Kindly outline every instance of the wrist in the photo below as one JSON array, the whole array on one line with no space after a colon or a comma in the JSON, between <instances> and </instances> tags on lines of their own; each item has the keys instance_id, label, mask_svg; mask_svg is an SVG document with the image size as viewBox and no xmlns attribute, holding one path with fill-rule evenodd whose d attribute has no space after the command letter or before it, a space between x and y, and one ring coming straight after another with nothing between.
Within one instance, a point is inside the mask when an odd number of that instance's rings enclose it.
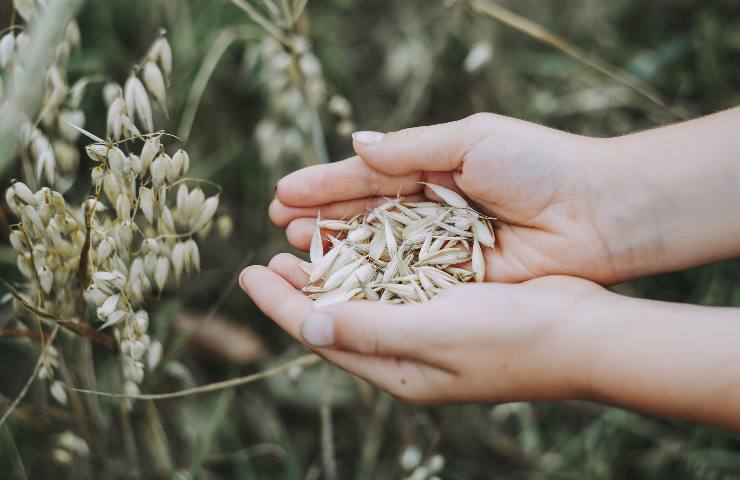
<instances>
[{"instance_id":1,"label":"wrist","mask_svg":"<svg viewBox=\"0 0 740 480\"><path fill-rule=\"evenodd\" d=\"M556 340L562 353L564 361L562 368L565 373L562 383L563 387L563 398L596 401L603 400L604 383L609 383L604 374L600 361L613 343L613 336L618 335L621 327L617 322L621 319L629 317L622 313L629 309L629 303L633 300L603 289L599 289L579 296L573 301L573 308L565 311L565 315L558 321L562 327L558 329L560 336Z\"/></svg>"},{"instance_id":2,"label":"wrist","mask_svg":"<svg viewBox=\"0 0 740 480\"><path fill-rule=\"evenodd\" d=\"M630 136L612 138L594 139L595 147L586 165L587 202L594 227L598 232L610 257L613 274L612 284L665 270L666 243L660 225L660 213L655 211L656 206L665 195L664 186L659 179L651 178L647 164L649 160L642 151L649 148L644 145L637 150Z\"/></svg>"}]
</instances>

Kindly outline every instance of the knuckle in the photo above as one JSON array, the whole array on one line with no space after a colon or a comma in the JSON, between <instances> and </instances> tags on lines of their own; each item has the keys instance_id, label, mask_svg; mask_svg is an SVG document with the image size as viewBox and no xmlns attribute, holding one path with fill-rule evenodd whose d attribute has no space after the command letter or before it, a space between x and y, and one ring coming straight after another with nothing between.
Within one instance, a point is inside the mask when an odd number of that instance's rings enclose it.
<instances>
[{"instance_id":1,"label":"knuckle","mask_svg":"<svg viewBox=\"0 0 740 480\"><path fill-rule=\"evenodd\" d=\"M426 129L425 127L412 127L393 132L388 134L392 140L407 142L414 142L420 139L423 135Z\"/></svg>"},{"instance_id":2,"label":"knuckle","mask_svg":"<svg viewBox=\"0 0 740 480\"><path fill-rule=\"evenodd\" d=\"M373 326L363 328L360 333L359 344L360 342L359 348L361 352L370 355L376 355L380 353L380 346L377 331Z\"/></svg>"},{"instance_id":3,"label":"knuckle","mask_svg":"<svg viewBox=\"0 0 740 480\"><path fill-rule=\"evenodd\" d=\"M486 112L478 112L467 117L463 119L464 122L474 124L487 124L493 122L498 116L492 113Z\"/></svg>"},{"instance_id":4,"label":"knuckle","mask_svg":"<svg viewBox=\"0 0 740 480\"><path fill-rule=\"evenodd\" d=\"M274 270L284 264L290 259L291 255L287 253L280 253L272 257L268 264L268 268Z\"/></svg>"}]
</instances>

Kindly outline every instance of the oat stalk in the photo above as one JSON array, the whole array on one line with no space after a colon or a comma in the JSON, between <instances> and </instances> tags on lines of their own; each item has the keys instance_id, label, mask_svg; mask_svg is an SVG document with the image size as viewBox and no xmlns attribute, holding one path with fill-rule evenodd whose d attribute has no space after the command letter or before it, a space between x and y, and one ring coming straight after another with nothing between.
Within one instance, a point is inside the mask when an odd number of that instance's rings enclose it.
<instances>
[{"instance_id":1,"label":"oat stalk","mask_svg":"<svg viewBox=\"0 0 740 480\"><path fill-rule=\"evenodd\" d=\"M620 68L595 56L590 54L561 37L549 31L542 26L501 6L489 0L469 0L469 5L473 10L487 15L503 23L508 26L560 51L581 63L621 83L658 106L666 112L679 119L687 118L687 114L667 104L660 93L652 86Z\"/></svg>"},{"instance_id":2,"label":"oat stalk","mask_svg":"<svg viewBox=\"0 0 740 480\"><path fill-rule=\"evenodd\" d=\"M294 367L305 366L311 365L317 363L322 358L314 354L307 354L285 363L266 370L245 376L172 392L159 394L136 394L114 393L73 388L69 388L69 390L85 394L122 399L151 400L160 400L183 397L206 393L235 387L254 382L280 374Z\"/></svg>"}]
</instances>

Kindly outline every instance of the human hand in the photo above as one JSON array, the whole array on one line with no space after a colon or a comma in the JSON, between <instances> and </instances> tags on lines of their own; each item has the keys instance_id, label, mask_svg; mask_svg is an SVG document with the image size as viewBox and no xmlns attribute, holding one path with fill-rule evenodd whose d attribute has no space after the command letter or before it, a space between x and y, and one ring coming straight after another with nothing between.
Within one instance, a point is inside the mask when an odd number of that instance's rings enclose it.
<instances>
[{"instance_id":1,"label":"human hand","mask_svg":"<svg viewBox=\"0 0 740 480\"><path fill-rule=\"evenodd\" d=\"M624 297L608 291L591 282L564 276L543 277L518 284L483 283L452 286L434 299L425 303L395 305L362 301L347 302L315 310L313 302L297 290L308 281L295 256L281 253L270 262L269 268L254 266L246 268L240 277L240 285L262 311L295 338L340 367L371 382L403 400L416 403L498 402L553 399L591 400L718 425L740 431L740 355L737 345L740 332L737 309L683 305Z\"/></svg>"},{"instance_id":2,"label":"human hand","mask_svg":"<svg viewBox=\"0 0 740 480\"><path fill-rule=\"evenodd\" d=\"M474 402L499 402L530 399L578 398L584 395L583 359L579 354L583 339L573 311L611 294L594 283L570 277L545 277L517 285L499 284L467 284L449 288L433 300L420 304L392 305L360 301L334 305L314 311L312 302L298 290L307 284L307 275L300 269L298 257L281 253L271 261L269 267L253 266L246 269L240 277L241 286L263 312L295 338L342 368L363 378L407 401L427 403Z\"/></svg>"},{"instance_id":3,"label":"human hand","mask_svg":"<svg viewBox=\"0 0 740 480\"><path fill-rule=\"evenodd\" d=\"M285 226L288 239L296 248L308 249L317 211L325 218L340 218L360 213L399 193L417 201L422 193L436 199L433 193L416 182L424 181L444 186L462 193L475 202L483 212L499 218L496 249L485 251L488 281L516 282L551 274L563 274L579 276L603 283L617 282L624 277L611 253L612 243L617 237L604 229L598 220L605 214L594 201L593 191L598 189L599 177L589 165L589 159L600 156L601 140L573 135L525 122L490 114L478 114L456 122L426 127L413 128L383 135L372 132L361 132L355 135L354 146L359 156L332 164L308 167L287 176L278 183L275 198L270 207L270 216L277 225Z\"/></svg>"}]
</instances>

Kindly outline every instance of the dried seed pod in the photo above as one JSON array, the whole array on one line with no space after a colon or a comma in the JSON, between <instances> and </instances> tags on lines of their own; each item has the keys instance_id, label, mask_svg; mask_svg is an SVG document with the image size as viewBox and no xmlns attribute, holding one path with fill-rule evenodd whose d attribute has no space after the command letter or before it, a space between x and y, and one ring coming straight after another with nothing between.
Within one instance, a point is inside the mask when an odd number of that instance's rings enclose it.
<instances>
[{"instance_id":1,"label":"dried seed pod","mask_svg":"<svg viewBox=\"0 0 740 480\"><path fill-rule=\"evenodd\" d=\"M362 259L358 259L353 262L346 265L333 273L324 283L324 288L327 290L332 290L338 287L358 268L362 265L363 261Z\"/></svg>"},{"instance_id":2,"label":"dried seed pod","mask_svg":"<svg viewBox=\"0 0 740 480\"><path fill-rule=\"evenodd\" d=\"M139 190L139 206L150 224L153 223L154 215L154 210L155 200L153 191L151 189L142 186Z\"/></svg>"},{"instance_id":3,"label":"dried seed pod","mask_svg":"<svg viewBox=\"0 0 740 480\"><path fill-rule=\"evenodd\" d=\"M321 220L320 217L320 212L319 210L317 217L312 236L310 247L310 260L313 265L318 265L321 261L323 257L323 243L321 238L320 227Z\"/></svg>"},{"instance_id":4,"label":"dried seed pod","mask_svg":"<svg viewBox=\"0 0 740 480\"><path fill-rule=\"evenodd\" d=\"M309 283L313 283L322 278L326 272L327 273L338 256L343 250L344 246L341 244L336 247L332 248L327 254L322 256L317 263L311 263L315 266L310 273ZM321 241L319 236L319 242ZM322 253L323 251L323 245L322 247Z\"/></svg>"},{"instance_id":5,"label":"dried seed pod","mask_svg":"<svg viewBox=\"0 0 740 480\"><path fill-rule=\"evenodd\" d=\"M148 138L144 144L140 157L142 165L142 171L146 171L149 170L151 164L159 152L161 148L160 136L154 136L149 138Z\"/></svg>"},{"instance_id":6,"label":"dried seed pod","mask_svg":"<svg viewBox=\"0 0 740 480\"><path fill-rule=\"evenodd\" d=\"M45 294L50 294L53 283L53 273L46 265L42 265L37 268L37 275L41 288Z\"/></svg>"},{"instance_id":7,"label":"dried seed pod","mask_svg":"<svg viewBox=\"0 0 740 480\"><path fill-rule=\"evenodd\" d=\"M120 299L120 295L114 295L107 298L103 303L97 310L97 315L100 320L104 321L111 315L116 311Z\"/></svg>"},{"instance_id":8,"label":"dried seed pod","mask_svg":"<svg viewBox=\"0 0 740 480\"><path fill-rule=\"evenodd\" d=\"M62 382L57 380L52 382L50 388L50 395L58 402L63 405L67 405L68 399L66 391Z\"/></svg>"},{"instance_id":9,"label":"dried seed pod","mask_svg":"<svg viewBox=\"0 0 740 480\"><path fill-rule=\"evenodd\" d=\"M37 205L36 199L34 195L28 186L22 182L14 182L10 188L11 188L17 197L27 204L32 205Z\"/></svg>"},{"instance_id":10,"label":"dried seed pod","mask_svg":"<svg viewBox=\"0 0 740 480\"><path fill-rule=\"evenodd\" d=\"M150 371L155 369L158 365L163 355L163 347L160 341L154 340L151 344L147 350L147 354L146 361L147 366Z\"/></svg>"},{"instance_id":11,"label":"dried seed pod","mask_svg":"<svg viewBox=\"0 0 740 480\"><path fill-rule=\"evenodd\" d=\"M117 310L111 314L104 323L104 324L99 327L100 330L102 330L115 325L119 323L124 320L128 316L129 312L125 310Z\"/></svg>"},{"instance_id":12,"label":"dried seed pod","mask_svg":"<svg viewBox=\"0 0 740 480\"><path fill-rule=\"evenodd\" d=\"M153 61L158 63L161 67L164 74L165 78L169 79L172 71L172 51L166 37L163 32L162 34L153 44L148 54L148 58Z\"/></svg>"},{"instance_id":13,"label":"dried seed pod","mask_svg":"<svg viewBox=\"0 0 740 480\"><path fill-rule=\"evenodd\" d=\"M134 315L132 319L132 323L135 331L140 334L143 334L147 332L149 324L149 317L148 313L144 310L138 310Z\"/></svg>"},{"instance_id":14,"label":"dried seed pod","mask_svg":"<svg viewBox=\"0 0 740 480\"><path fill-rule=\"evenodd\" d=\"M154 278L159 291L163 290L167 280L170 266L168 259L163 256L159 256L156 262L156 268L154 274Z\"/></svg>"},{"instance_id":15,"label":"dried seed pod","mask_svg":"<svg viewBox=\"0 0 740 480\"><path fill-rule=\"evenodd\" d=\"M137 117L146 132L152 132L154 128L153 123L153 117L151 105L143 83L132 73L126 81L124 92L124 96L128 114L132 120Z\"/></svg>"},{"instance_id":16,"label":"dried seed pod","mask_svg":"<svg viewBox=\"0 0 740 480\"><path fill-rule=\"evenodd\" d=\"M203 202L203 205L197 218L193 224L192 230L196 232L201 230L211 219L215 213L218 207L219 199L217 195L213 195L215 196L210 197Z\"/></svg>"},{"instance_id":17,"label":"dried seed pod","mask_svg":"<svg viewBox=\"0 0 740 480\"><path fill-rule=\"evenodd\" d=\"M122 97L118 97L113 102L108 109L107 118L107 135L115 140L119 140L121 137L123 127L121 118L126 110L126 106Z\"/></svg>"},{"instance_id":18,"label":"dried seed pod","mask_svg":"<svg viewBox=\"0 0 740 480\"><path fill-rule=\"evenodd\" d=\"M126 163L126 155L117 147L113 146L109 148L107 157L109 166L112 172L120 175L124 171L124 167Z\"/></svg>"},{"instance_id":19,"label":"dried seed pod","mask_svg":"<svg viewBox=\"0 0 740 480\"><path fill-rule=\"evenodd\" d=\"M104 144L92 144L85 147L86 152L89 158L94 161L101 162L105 162L107 158L108 154L108 146Z\"/></svg>"},{"instance_id":20,"label":"dried seed pod","mask_svg":"<svg viewBox=\"0 0 740 480\"><path fill-rule=\"evenodd\" d=\"M147 88L157 102L164 106L166 102L166 93L165 82L160 69L153 61L147 61L144 66L143 71L144 82Z\"/></svg>"},{"instance_id":21,"label":"dried seed pod","mask_svg":"<svg viewBox=\"0 0 740 480\"><path fill-rule=\"evenodd\" d=\"M171 168L173 172L174 181L184 176L189 168L189 159L188 154L184 150L180 149L172 156L172 161Z\"/></svg>"},{"instance_id":22,"label":"dried seed pod","mask_svg":"<svg viewBox=\"0 0 740 480\"><path fill-rule=\"evenodd\" d=\"M153 189L159 188L164 182L166 178L167 172L167 161L164 156L165 155L161 155L152 162L150 169L150 173L152 178L152 185Z\"/></svg>"},{"instance_id":23,"label":"dried seed pod","mask_svg":"<svg viewBox=\"0 0 740 480\"><path fill-rule=\"evenodd\" d=\"M123 220L131 220L131 204L128 196L124 195L119 195L119 197L117 198L115 206L118 219Z\"/></svg>"},{"instance_id":24,"label":"dried seed pod","mask_svg":"<svg viewBox=\"0 0 740 480\"><path fill-rule=\"evenodd\" d=\"M121 195L121 189L118 180L114 174L110 173L104 177L103 182L103 190L109 202L113 205L115 205L117 200Z\"/></svg>"},{"instance_id":25,"label":"dried seed pod","mask_svg":"<svg viewBox=\"0 0 740 480\"><path fill-rule=\"evenodd\" d=\"M385 237L386 248L388 253L391 257L395 255L397 251L397 242L391 225L388 219L385 215L383 218L383 229Z\"/></svg>"},{"instance_id":26,"label":"dried seed pod","mask_svg":"<svg viewBox=\"0 0 740 480\"><path fill-rule=\"evenodd\" d=\"M425 182L417 182L429 188L446 203L451 206L457 208L468 208L469 205L465 199L457 193L451 190L441 186Z\"/></svg>"},{"instance_id":27,"label":"dried seed pod","mask_svg":"<svg viewBox=\"0 0 740 480\"><path fill-rule=\"evenodd\" d=\"M180 242L175 244L172 250L171 256L171 260L173 267L176 282L179 282L185 266L187 253L184 244Z\"/></svg>"},{"instance_id":28,"label":"dried seed pod","mask_svg":"<svg viewBox=\"0 0 740 480\"><path fill-rule=\"evenodd\" d=\"M476 218L472 225L472 228L474 236L483 245L490 248L493 248L495 240L488 223Z\"/></svg>"}]
</instances>

